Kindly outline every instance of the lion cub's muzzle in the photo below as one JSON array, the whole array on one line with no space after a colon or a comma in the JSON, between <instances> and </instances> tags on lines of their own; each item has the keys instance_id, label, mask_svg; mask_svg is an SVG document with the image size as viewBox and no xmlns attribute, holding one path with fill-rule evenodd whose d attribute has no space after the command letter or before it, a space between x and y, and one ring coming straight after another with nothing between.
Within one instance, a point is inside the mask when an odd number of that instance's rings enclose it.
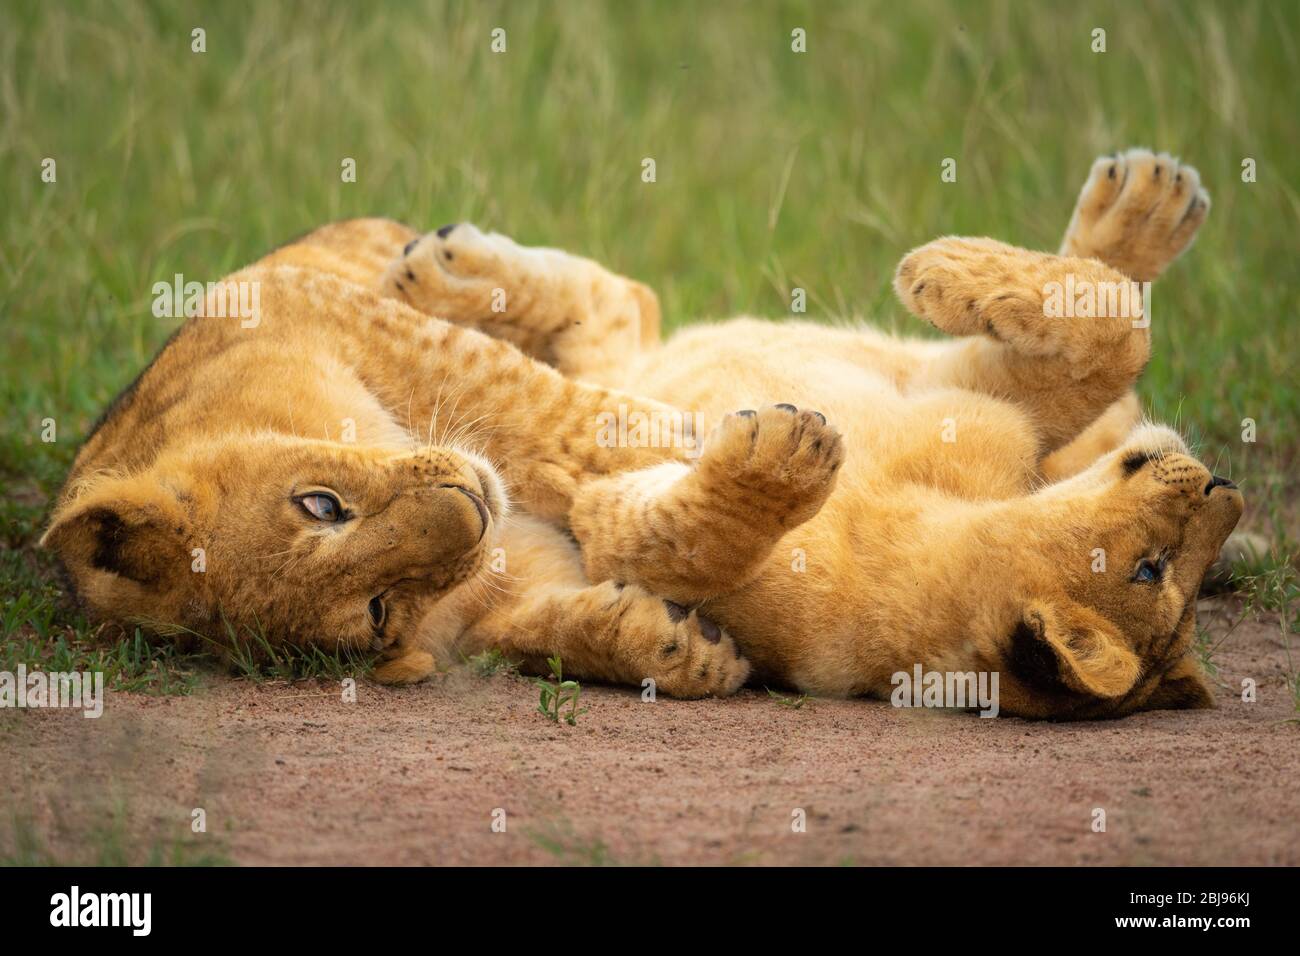
<instances>
[{"instance_id":1,"label":"lion cub's muzzle","mask_svg":"<svg viewBox=\"0 0 1300 956\"><path fill-rule=\"evenodd\" d=\"M409 504L397 518L399 530L410 544L410 555L418 564L428 567L434 580L454 575L464 562L472 558L485 538L492 520L481 491L458 483L448 483L413 493Z\"/></svg>"},{"instance_id":2,"label":"lion cub's muzzle","mask_svg":"<svg viewBox=\"0 0 1300 956\"><path fill-rule=\"evenodd\" d=\"M480 519L481 526L478 540L482 539L490 526L491 520L488 508L482 494L459 485L448 486L453 487L467 497L475 507Z\"/></svg>"}]
</instances>

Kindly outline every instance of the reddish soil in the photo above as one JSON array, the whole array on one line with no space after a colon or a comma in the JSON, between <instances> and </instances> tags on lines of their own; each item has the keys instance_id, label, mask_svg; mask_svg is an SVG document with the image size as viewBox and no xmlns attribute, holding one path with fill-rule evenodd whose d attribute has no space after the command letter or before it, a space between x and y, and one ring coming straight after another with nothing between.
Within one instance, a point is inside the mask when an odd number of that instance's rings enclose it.
<instances>
[{"instance_id":1,"label":"reddish soil","mask_svg":"<svg viewBox=\"0 0 1300 956\"><path fill-rule=\"evenodd\" d=\"M429 685L398 691L360 682L357 703L343 703L337 687L323 683L257 684L214 677L188 698L112 694L99 721L62 711L0 711L0 755L14 812L0 804L0 850L11 850L19 820L54 859L85 863L103 830L123 833L130 858L140 860L149 847L184 842L191 855L210 851L242 864L760 863L819 864L1300 864L1300 724L1285 678L1287 661L1278 626L1267 617L1239 624L1215 655L1221 687L1216 711L1147 713L1111 723L1055 724L951 713L897 710L882 702L810 700L796 710L754 689L727 700L643 702L635 690L590 686L582 696L590 709L575 727L554 724L538 714L531 680L455 672ZM1235 612L1230 605L1206 605L1212 631L1222 635ZM1258 703L1240 702L1242 677L1258 681ZM207 834L190 835L191 809L207 813ZM1106 810L1106 832L1092 832L1093 809ZM795 808L806 811L806 833L791 832ZM492 832L495 808L506 811L506 833Z\"/></svg>"}]
</instances>

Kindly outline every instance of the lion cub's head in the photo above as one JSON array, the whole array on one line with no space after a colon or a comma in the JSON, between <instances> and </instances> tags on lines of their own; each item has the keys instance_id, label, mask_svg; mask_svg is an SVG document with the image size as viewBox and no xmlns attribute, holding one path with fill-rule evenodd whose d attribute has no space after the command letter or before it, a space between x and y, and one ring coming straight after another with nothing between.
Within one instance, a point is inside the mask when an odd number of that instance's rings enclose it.
<instances>
[{"instance_id":1,"label":"lion cub's head","mask_svg":"<svg viewBox=\"0 0 1300 956\"><path fill-rule=\"evenodd\" d=\"M315 644L332 649L381 648L412 628L442 595L480 570L506 505L502 484L491 466L474 455L440 447L415 452L264 435L238 437L170 450L145 471L129 475L98 474L71 487L41 542L58 553L91 611L102 617L167 633L193 632L215 641L230 633L263 635L270 643Z\"/></svg>"},{"instance_id":2,"label":"lion cub's head","mask_svg":"<svg viewBox=\"0 0 1300 956\"><path fill-rule=\"evenodd\" d=\"M1181 439L1169 429L1145 426L1135 431L1123 448L1102 458L1090 470L1035 495L1051 513L1044 539L1024 542L1038 573L1030 575L1034 593L1004 652L1011 681L1004 685L1005 709L1032 716L1117 716L1138 710L1213 706L1212 695L1192 652L1197 594L1204 575L1243 512L1243 498L1232 482L1214 475L1190 455Z\"/></svg>"}]
</instances>

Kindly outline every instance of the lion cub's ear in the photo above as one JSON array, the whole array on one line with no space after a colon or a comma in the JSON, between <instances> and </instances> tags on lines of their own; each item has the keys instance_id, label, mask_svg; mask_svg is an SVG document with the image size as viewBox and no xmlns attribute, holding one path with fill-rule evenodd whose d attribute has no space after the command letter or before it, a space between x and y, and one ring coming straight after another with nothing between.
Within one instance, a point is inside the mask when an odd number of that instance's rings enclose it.
<instances>
[{"instance_id":1,"label":"lion cub's ear","mask_svg":"<svg viewBox=\"0 0 1300 956\"><path fill-rule=\"evenodd\" d=\"M1117 629L1096 612L1074 602L1065 601L1058 604L1035 602L1028 607L1012 639L1010 668L1018 678L1042 690L1066 689L1096 697L1116 699L1132 689L1140 675L1141 662L1128 647Z\"/></svg>"},{"instance_id":2,"label":"lion cub's ear","mask_svg":"<svg viewBox=\"0 0 1300 956\"><path fill-rule=\"evenodd\" d=\"M191 574L189 522L175 496L148 477L105 480L56 512L53 523L42 538L41 545L54 551L68 568L83 595L99 612L126 619L137 619L165 613L167 602L160 600L178 588Z\"/></svg>"}]
</instances>

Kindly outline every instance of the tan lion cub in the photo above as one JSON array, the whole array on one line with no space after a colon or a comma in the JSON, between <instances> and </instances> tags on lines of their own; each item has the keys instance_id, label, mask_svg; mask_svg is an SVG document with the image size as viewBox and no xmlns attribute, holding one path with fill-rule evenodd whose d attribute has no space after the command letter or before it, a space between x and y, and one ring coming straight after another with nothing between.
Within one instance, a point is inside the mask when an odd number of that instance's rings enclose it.
<instances>
[{"instance_id":1,"label":"tan lion cub","mask_svg":"<svg viewBox=\"0 0 1300 956\"><path fill-rule=\"evenodd\" d=\"M183 326L130 388L113 403L80 451L42 542L60 555L86 605L100 617L224 645L230 633L280 644L384 650L379 680L408 683L431 675L436 655L495 648L537 670L548 655L561 654L568 675L638 684L650 677L664 693L689 697L734 692L749 672L732 639L706 616L629 584L588 583L574 542L546 520L563 522L583 481L688 455L689 447L617 447L598 441L598 418L623 406L670 417L669 406L569 380L503 342L423 315L370 289L414 233L392 222L369 221L325 227L226 280L209 299L247 283L257 283L260 312L256 322L196 317ZM842 451L837 434L817 415L769 409L763 425L771 447L752 449L747 422L723 430L697 463L700 495L726 501L751 489L750 533L770 546L795 522L816 512L830 490ZM798 464L788 475L777 474L773 455ZM480 439L495 463L466 449Z\"/></svg>"},{"instance_id":2,"label":"tan lion cub","mask_svg":"<svg viewBox=\"0 0 1300 956\"><path fill-rule=\"evenodd\" d=\"M750 531L750 518L764 491L740 481L726 497L701 493L707 465L672 462L591 482L577 490L569 517L591 579L632 582L680 602L697 604L736 632L757 674L816 694L889 696L897 672L999 672L1002 712L1055 717L1115 716L1141 709L1210 706L1213 699L1191 651L1198 585L1243 510L1233 483L1212 475L1168 428L1138 424L1130 389L1149 358L1149 329L1140 315L1079 319L1048 318L1043 303L1052 282L1121 288L1133 277L1152 278L1189 244L1209 207L1194 170L1163 156L1136 151L1097 161L1065 240L1063 257L1030 252L987 239L943 239L914 250L899 265L894 287L910 311L959 339L945 342L894 339L873 331L745 319L687 328L661 347L639 348L658 321L648 290L577 256L525 248L467 225L446 227L408 246L387 271L380 289L424 311L504 335L566 374L647 394L720 423L767 461L785 489L797 480L804 462L772 453L764 430L778 410L727 415L777 396L824 411L843 431L847 455L834 492L810 521L799 511L778 546ZM1073 476L1044 485L1047 474Z\"/></svg>"}]
</instances>

